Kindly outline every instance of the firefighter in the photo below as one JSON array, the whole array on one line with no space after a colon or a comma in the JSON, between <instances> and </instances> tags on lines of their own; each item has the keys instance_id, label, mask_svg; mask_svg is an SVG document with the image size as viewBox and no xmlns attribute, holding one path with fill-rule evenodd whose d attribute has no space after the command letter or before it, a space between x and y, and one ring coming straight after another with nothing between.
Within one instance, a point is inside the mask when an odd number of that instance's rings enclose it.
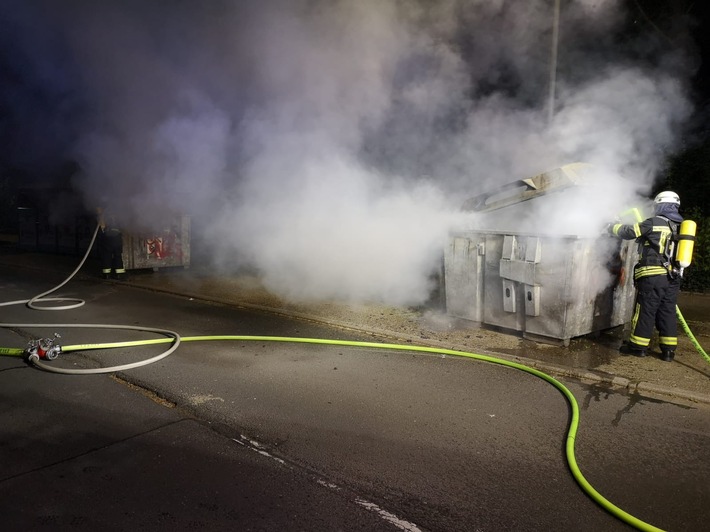
<instances>
[{"instance_id":1,"label":"firefighter","mask_svg":"<svg viewBox=\"0 0 710 532\"><path fill-rule=\"evenodd\" d=\"M639 245L640 258L634 269L634 282L637 292L631 333L627 342L621 346L620 353L641 357L646 356L654 326L658 329L661 360L670 362L674 359L677 342L676 302L680 289L680 276L673 263L673 251L680 224L683 220L679 213L680 197L673 191L663 191L654 198L654 215L644 221L631 225L617 223L608 225L608 233L623 239L636 239Z\"/></svg>"},{"instance_id":2,"label":"firefighter","mask_svg":"<svg viewBox=\"0 0 710 532\"><path fill-rule=\"evenodd\" d=\"M99 257L101 265L103 279L110 279L112 272L116 279L121 280L125 278L126 271L124 267L122 256L123 246L123 236L121 230L117 224L113 215L101 208L97 208L97 220L99 225L98 240Z\"/></svg>"}]
</instances>

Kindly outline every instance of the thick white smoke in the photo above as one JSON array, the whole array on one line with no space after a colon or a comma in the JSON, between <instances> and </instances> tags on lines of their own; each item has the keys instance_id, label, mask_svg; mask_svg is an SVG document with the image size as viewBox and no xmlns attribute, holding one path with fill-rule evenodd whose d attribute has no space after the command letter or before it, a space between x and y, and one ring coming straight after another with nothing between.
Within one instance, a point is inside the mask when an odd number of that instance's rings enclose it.
<instances>
[{"instance_id":1,"label":"thick white smoke","mask_svg":"<svg viewBox=\"0 0 710 532\"><path fill-rule=\"evenodd\" d=\"M549 233L595 233L614 214L648 193L666 150L672 149L677 126L689 113L681 78L659 66L673 63L623 51L612 37L622 31L627 14L620 0L570 0L562 3L553 120L547 120L554 1L466 0L338 0L209 1L205 2L130 1L113 4L74 0L61 4L37 2L61 26L75 56L90 103L75 152L84 170L78 180L89 206L109 197L133 227L150 226L179 212L192 215L216 265L256 267L270 290L292 299L335 297L410 305L427 299L431 273L438 267L449 229L486 222L457 212L466 197L579 160L604 169L593 190L558 204L550 195L513 221Z\"/></svg>"}]
</instances>

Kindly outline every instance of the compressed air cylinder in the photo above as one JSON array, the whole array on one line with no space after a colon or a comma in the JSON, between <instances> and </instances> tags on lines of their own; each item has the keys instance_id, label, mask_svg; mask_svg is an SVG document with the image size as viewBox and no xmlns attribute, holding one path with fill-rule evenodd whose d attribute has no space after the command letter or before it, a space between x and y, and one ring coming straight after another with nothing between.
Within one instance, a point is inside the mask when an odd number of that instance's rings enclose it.
<instances>
[{"instance_id":1,"label":"compressed air cylinder","mask_svg":"<svg viewBox=\"0 0 710 532\"><path fill-rule=\"evenodd\" d=\"M676 261L681 268L685 268L689 266L691 262L695 239L696 229L696 223L691 220L685 220L681 223L678 235L678 243L676 255Z\"/></svg>"}]
</instances>

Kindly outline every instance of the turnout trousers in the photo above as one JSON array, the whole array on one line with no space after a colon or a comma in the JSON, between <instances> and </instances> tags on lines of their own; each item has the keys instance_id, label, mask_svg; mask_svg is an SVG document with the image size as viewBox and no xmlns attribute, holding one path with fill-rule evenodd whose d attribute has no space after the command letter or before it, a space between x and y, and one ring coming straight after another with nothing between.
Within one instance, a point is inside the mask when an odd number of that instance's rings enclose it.
<instances>
[{"instance_id":1,"label":"turnout trousers","mask_svg":"<svg viewBox=\"0 0 710 532\"><path fill-rule=\"evenodd\" d=\"M122 252L123 246L121 233L114 230L108 230L104 233L100 233L99 250L102 273L107 275L113 272L118 275L124 274L125 270L122 258Z\"/></svg>"},{"instance_id":2,"label":"turnout trousers","mask_svg":"<svg viewBox=\"0 0 710 532\"><path fill-rule=\"evenodd\" d=\"M676 305L680 287L680 279L670 279L668 275L652 275L639 278L636 282L637 294L634 314L632 320L632 331L629 340L631 346L641 349L648 349L654 327L659 331L659 344L662 352L674 352L677 346L677 330Z\"/></svg>"}]
</instances>

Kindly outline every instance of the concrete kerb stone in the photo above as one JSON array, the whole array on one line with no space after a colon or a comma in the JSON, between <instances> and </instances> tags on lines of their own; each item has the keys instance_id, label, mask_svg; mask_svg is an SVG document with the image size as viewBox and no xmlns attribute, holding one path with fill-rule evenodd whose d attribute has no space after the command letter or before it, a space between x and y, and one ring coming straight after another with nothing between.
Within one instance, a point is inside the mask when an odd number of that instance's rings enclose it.
<instances>
[{"instance_id":1,"label":"concrete kerb stone","mask_svg":"<svg viewBox=\"0 0 710 532\"><path fill-rule=\"evenodd\" d=\"M706 394L697 393L686 390L664 386L647 382L638 382L629 386L629 391L633 392L674 397L677 398L697 403L710 404L710 397Z\"/></svg>"}]
</instances>

